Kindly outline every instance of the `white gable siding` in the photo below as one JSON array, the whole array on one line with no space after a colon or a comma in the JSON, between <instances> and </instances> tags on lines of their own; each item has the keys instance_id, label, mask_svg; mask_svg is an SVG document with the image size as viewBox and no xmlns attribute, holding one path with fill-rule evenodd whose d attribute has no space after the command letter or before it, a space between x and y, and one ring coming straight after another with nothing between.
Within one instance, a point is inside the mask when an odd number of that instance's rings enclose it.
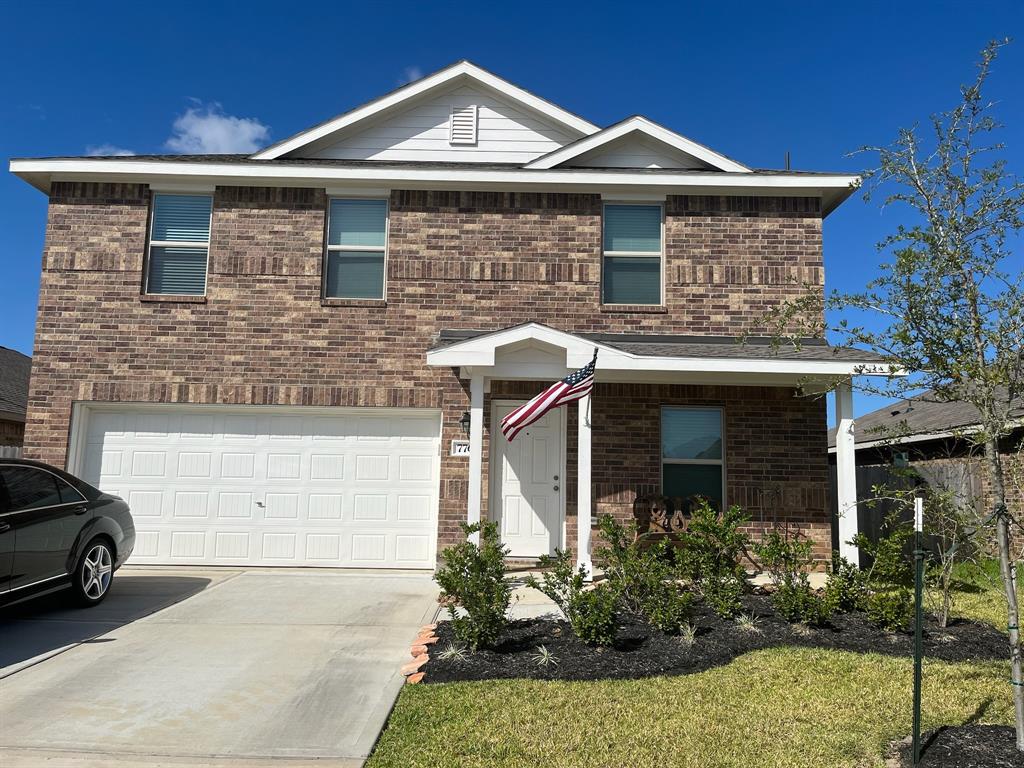
<instances>
[{"instance_id":1,"label":"white gable siding","mask_svg":"<svg viewBox=\"0 0 1024 768\"><path fill-rule=\"evenodd\" d=\"M403 111L382 118L377 124L327 145L316 148L309 154L295 153L312 158L525 163L571 142L580 137L553 125L542 117L515 106L482 89L464 85L453 90L432 95L422 102ZM471 145L451 145L450 140L449 121L452 107L478 106L478 131L476 144Z\"/></svg>"},{"instance_id":2,"label":"white gable siding","mask_svg":"<svg viewBox=\"0 0 1024 768\"><path fill-rule=\"evenodd\" d=\"M566 166L583 167L633 168L661 168L698 169L711 168L708 164L683 152L644 137L627 135L620 139L566 162Z\"/></svg>"}]
</instances>

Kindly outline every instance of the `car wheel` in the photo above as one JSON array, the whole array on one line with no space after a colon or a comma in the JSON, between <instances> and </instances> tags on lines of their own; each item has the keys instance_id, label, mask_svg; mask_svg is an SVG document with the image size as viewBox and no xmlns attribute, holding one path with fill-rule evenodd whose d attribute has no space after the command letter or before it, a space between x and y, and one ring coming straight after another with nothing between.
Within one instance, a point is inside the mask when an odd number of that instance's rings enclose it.
<instances>
[{"instance_id":1,"label":"car wheel","mask_svg":"<svg viewBox=\"0 0 1024 768\"><path fill-rule=\"evenodd\" d=\"M76 569L73 581L74 592L78 603L85 606L91 606L100 603L109 593L114 573L113 566L114 558L110 544L102 538L97 538L90 541L84 550Z\"/></svg>"}]
</instances>

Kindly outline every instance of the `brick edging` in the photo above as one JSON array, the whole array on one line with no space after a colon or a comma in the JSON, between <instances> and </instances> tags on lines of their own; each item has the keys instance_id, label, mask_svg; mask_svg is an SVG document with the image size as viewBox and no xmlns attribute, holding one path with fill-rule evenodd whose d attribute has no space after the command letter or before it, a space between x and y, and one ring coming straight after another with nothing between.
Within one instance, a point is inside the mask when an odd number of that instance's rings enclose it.
<instances>
[{"instance_id":1,"label":"brick edging","mask_svg":"<svg viewBox=\"0 0 1024 768\"><path fill-rule=\"evenodd\" d=\"M413 661L403 665L400 671L406 678L408 684L421 683L425 676L425 672L419 671L429 660L428 646L438 643L438 638L436 634L437 624L433 623L421 627L419 633L412 643L410 650Z\"/></svg>"}]
</instances>

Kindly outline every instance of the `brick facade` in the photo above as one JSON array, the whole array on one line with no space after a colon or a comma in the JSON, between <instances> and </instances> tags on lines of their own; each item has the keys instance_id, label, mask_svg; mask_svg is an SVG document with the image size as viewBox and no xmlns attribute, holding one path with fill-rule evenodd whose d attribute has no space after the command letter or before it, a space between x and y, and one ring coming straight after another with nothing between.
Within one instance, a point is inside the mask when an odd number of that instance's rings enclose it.
<instances>
[{"instance_id":1,"label":"brick facade","mask_svg":"<svg viewBox=\"0 0 1024 768\"><path fill-rule=\"evenodd\" d=\"M601 199L598 195L565 194L394 191L391 195L386 302L321 300L321 276L327 199L323 189L218 187L214 201L207 297L180 301L140 296L150 192L144 184L54 183L47 222L25 455L64 466L72 403L81 400L294 405L435 407L443 412L442 446L463 435L457 421L468 405L467 384L452 371L426 368L424 357L442 327L496 329L528 321L543 322L569 332L728 334L756 331L765 310L811 285L823 285L820 201L816 198L669 196L666 205L666 307L609 308L600 306ZM720 403L726 408L729 501L745 506L756 519L774 513L825 530L825 416L822 401L796 399L790 389L600 385L594 397L595 509L625 515L633 493L659 484L657 407L662 403ZM465 516L467 460L444 456L441 471L440 546L453 541ZM521 384L495 382L492 393L528 393ZM575 416L570 412L568 459L574 460Z\"/></svg>"}]
</instances>

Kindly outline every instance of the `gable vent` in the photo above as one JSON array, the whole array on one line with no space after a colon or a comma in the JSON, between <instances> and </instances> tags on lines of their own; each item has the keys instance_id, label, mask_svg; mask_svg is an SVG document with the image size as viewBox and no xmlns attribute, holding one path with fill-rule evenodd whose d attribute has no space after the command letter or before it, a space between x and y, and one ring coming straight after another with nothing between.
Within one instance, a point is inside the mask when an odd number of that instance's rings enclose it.
<instances>
[{"instance_id":1,"label":"gable vent","mask_svg":"<svg viewBox=\"0 0 1024 768\"><path fill-rule=\"evenodd\" d=\"M451 110L450 121L450 144L454 145L477 144L478 109L477 104L459 107L453 106Z\"/></svg>"}]
</instances>

